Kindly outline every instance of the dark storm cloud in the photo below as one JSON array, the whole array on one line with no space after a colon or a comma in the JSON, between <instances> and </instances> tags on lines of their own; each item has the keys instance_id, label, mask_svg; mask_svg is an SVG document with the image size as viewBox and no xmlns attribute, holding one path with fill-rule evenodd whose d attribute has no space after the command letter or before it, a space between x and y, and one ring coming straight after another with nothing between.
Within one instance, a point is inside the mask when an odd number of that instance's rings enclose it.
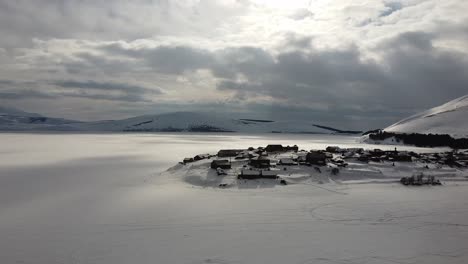
<instances>
[{"instance_id":1,"label":"dark storm cloud","mask_svg":"<svg viewBox=\"0 0 468 264\"><path fill-rule=\"evenodd\" d=\"M255 59L243 61L241 67L231 66L246 76L247 80L239 81L227 79L220 82L218 89L235 91L242 97L249 95L265 95L282 100L289 101L290 105L299 104L328 104L328 109L324 111L314 110L318 112L335 112L334 120L339 121L339 116L343 111L337 111L336 106L343 108L350 108L344 112L352 115L363 116L364 106L375 114L375 109L381 108L390 115L394 115L396 119L416 111L445 102L468 92L468 63L466 54L437 48L432 45L433 35L426 33L417 32L403 34L385 43L378 51L383 58L380 63L370 60L363 60L361 52L355 48L343 50L280 53L273 63L260 67L267 70L263 72L244 70L259 63ZM407 113L401 113L400 109L407 109Z\"/></svg>"},{"instance_id":2,"label":"dark storm cloud","mask_svg":"<svg viewBox=\"0 0 468 264\"><path fill-rule=\"evenodd\" d=\"M119 101L130 102L152 102L150 96L162 94L161 90L157 88L148 88L141 86L122 83L87 81L82 82L70 80L47 82L21 82L10 80L0 80L0 98L10 100L33 99L51 99L65 97L85 98L99 100ZM51 89L50 84L62 88L61 90Z\"/></svg>"},{"instance_id":3,"label":"dark storm cloud","mask_svg":"<svg viewBox=\"0 0 468 264\"><path fill-rule=\"evenodd\" d=\"M157 73L179 74L200 69L209 69L218 80L218 90L235 92L237 100L262 96L267 96L285 105L309 108L318 119L339 122L346 115L356 118L365 116L369 118L381 116L386 122L393 117L393 121L412 113L444 102L468 93L468 59L465 53L444 49L433 45L438 34L421 32L410 32L398 35L383 42L373 50L380 59L366 59L365 54L359 48L352 46L342 49L317 49L310 46L311 40L301 41L299 48L296 38L291 39L292 44L285 43L285 51L276 53L254 47L245 47L229 48L213 51L184 47L171 47L163 46L138 50L126 49L118 45L103 47L110 54L123 55L144 60ZM275 101L273 101L270 112L285 112L275 110ZM290 48L297 47L296 51Z\"/></svg>"},{"instance_id":4,"label":"dark storm cloud","mask_svg":"<svg viewBox=\"0 0 468 264\"><path fill-rule=\"evenodd\" d=\"M31 90L1 90L0 93L0 98L3 99L15 100L26 99L52 99L57 98L57 96L52 94Z\"/></svg>"},{"instance_id":5,"label":"dark storm cloud","mask_svg":"<svg viewBox=\"0 0 468 264\"><path fill-rule=\"evenodd\" d=\"M464 95L468 92L468 58L467 54L435 47L432 40L435 37L429 33L414 32L412 33L405 33L386 43L382 48L385 52L385 62L388 69L389 82L387 85L394 89L394 95L398 95L404 97L404 102L419 106L440 104L453 98Z\"/></svg>"}]
</instances>

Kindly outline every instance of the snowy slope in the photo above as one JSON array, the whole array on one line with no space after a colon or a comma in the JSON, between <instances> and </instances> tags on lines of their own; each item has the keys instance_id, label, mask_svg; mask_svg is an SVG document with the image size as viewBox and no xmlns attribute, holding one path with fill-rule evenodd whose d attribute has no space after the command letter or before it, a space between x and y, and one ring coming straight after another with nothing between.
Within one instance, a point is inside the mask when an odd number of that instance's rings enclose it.
<instances>
[{"instance_id":1,"label":"snowy slope","mask_svg":"<svg viewBox=\"0 0 468 264\"><path fill-rule=\"evenodd\" d=\"M386 128L383 130L390 132L404 133L439 134L448 134L455 138L463 138L468 137L468 95L456 99L434 108L428 110L405 119Z\"/></svg>"},{"instance_id":2,"label":"snowy slope","mask_svg":"<svg viewBox=\"0 0 468 264\"><path fill-rule=\"evenodd\" d=\"M0 130L13 131L39 131L43 130L56 131L78 131L101 132L233 132L256 133L311 133L330 134L335 133L328 129L318 127L311 122L291 121L256 120L250 119L235 119L220 115L208 113L184 112L178 112L155 115L146 115L120 120L109 120L90 122L82 122L57 118L51 118L42 116L38 114L29 113L14 109L0 108Z\"/></svg>"},{"instance_id":3,"label":"snowy slope","mask_svg":"<svg viewBox=\"0 0 468 264\"><path fill-rule=\"evenodd\" d=\"M327 130L315 127L310 123L290 121L271 121L236 119L228 118L214 114L187 112L176 112L157 115L152 115L142 116L121 120L102 121L96 122L84 123L77 125L77 129L88 131L151 131L174 132L267 132L265 133L278 132L307 133L325 133L330 134Z\"/></svg>"}]
</instances>

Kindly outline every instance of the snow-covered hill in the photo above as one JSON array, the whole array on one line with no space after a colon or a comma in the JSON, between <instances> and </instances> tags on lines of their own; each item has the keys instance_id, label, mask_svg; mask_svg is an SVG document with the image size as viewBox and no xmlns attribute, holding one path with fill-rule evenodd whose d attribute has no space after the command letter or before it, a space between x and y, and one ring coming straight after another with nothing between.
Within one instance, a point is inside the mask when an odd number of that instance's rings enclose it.
<instances>
[{"instance_id":1,"label":"snow-covered hill","mask_svg":"<svg viewBox=\"0 0 468 264\"><path fill-rule=\"evenodd\" d=\"M468 95L453 100L442 105L412 116L383 129L388 132L406 133L435 134L448 134L455 138L468 138Z\"/></svg>"},{"instance_id":2,"label":"snow-covered hill","mask_svg":"<svg viewBox=\"0 0 468 264\"><path fill-rule=\"evenodd\" d=\"M179 112L156 115L149 115L136 117L122 120L100 121L97 122L83 123L77 126L80 130L93 131L144 131L167 132L259 132L270 133L274 132L307 133L330 133L330 131L316 127L311 123L292 121L253 120L251 119L235 119L208 113Z\"/></svg>"},{"instance_id":3,"label":"snow-covered hill","mask_svg":"<svg viewBox=\"0 0 468 264\"><path fill-rule=\"evenodd\" d=\"M56 131L125 132L234 132L257 133L311 133L330 134L332 131L315 126L312 122L288 121L259 120L251 119L235 119L219 115L206 113L182 112L178 112L155 115L149 115L141 116L120 120L110 120L90 122L84 122L55 118L44 117L38 114L29 113L14 109L0 108L0 130L15 131L43 131L41 130Z\"/></svg>"}]
</instances>

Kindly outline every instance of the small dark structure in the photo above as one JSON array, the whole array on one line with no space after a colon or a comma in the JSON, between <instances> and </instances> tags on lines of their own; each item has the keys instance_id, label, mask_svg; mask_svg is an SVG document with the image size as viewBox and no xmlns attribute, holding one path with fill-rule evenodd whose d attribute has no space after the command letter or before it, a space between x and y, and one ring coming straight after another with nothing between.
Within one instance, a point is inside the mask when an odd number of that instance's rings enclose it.
<instances>
[{"instance_id":1,"label":"small dark structure","mask_svg":"<svg viewBox=\"0 0 468 264\"><path fill-rule=\"evenodd\" d=\"M255 170L241 170L241 172L238 176L238 179L262 179L260 178L267 179L277 179L278 177L278 173L275 171Z\"/></svg>"},{"instance_id":2,"label":"small dark structure","mask_svg":"<svg viewBox=\"0 0 468 264\"><path fill-rule=\"evenodd\" d=\"M306 159L308 163L318 165L325 165L326 163L327 155L322 151L311 151L306 155Z\"/></svg>"},{"instance_id":3,"label":"small dark structure","mask_svg":"<svg viewBox=\"0 0 468 264\"><path fill-rule=\"evenodd\" d=\"M299 147L296 145L291 146L287 145L289 146L284 147L285 151L292 151L297 152L299 151Z\"/></svg>"},{"instance_id":4,"label":"small dark structure","mask_svg":"<svg viewBox=\"0 0 468 264\"><path fill-rule=\"evenodd\" d=\"M360 155L357 159L359 160L357 161L365 162L369 162L370 158L370 155L368 154L364 154Z\"/></svg>"},{"instance_id":5,"label":"small dark structure","mask_svg":"<svg viewBox=\"0 0 468 264\"><path fill-rule=\"evenodd\" d=\"M258 158L252 159L250 160L249 165L256 168L269 168L271 163L270 159L264 156L259 156Z\"/></svg>"},{"instance_id":6,"label":"small dark structure","mask_svg":"<svg viewBox=\"0 0 468 264\"><path fill-rule=\"evenodd\" d=\"M411 162L413 157L408 154L404 153L398 153L398 154L390 156L390 160L401 162Z\"/></svg>"},{"instance_id":7,"label":"small dark structure","mask_svg":"<svg viewBox=\"0 0 468 264\"><path fill-rule=\"evenodd\" d=\"M299 148L297 145L289 146L283 146L279 144L269 144L271 145L267 145L267 146L264 150L267 152L281 152L292 151L296 152L300 149Z\"/></svg>"},{"instance_id":8,"label":"small dark structure","mask_svg":"<svg viewBox=\"0 0 468 264\"><path fill-rule=\"evenodd\" d=\"M281 152L285 151L285 149L282 145L274 144L270 144L272 145L268 145L265 149L265 151L270 152Z\"/></svg>"},{"instance_id":9,"label":"small dark structure","mask_svg":"<svg viewBox=\"0 0 468 264\"><path fill-rule=\"evenodd\" d=\"M229 160L213 160L210 167L213 169L221 168L222 169L231 169L231 162L230 164Z\"/></svg>"},{"instance_id":10,"label":"small dark structure","mask_svg":"<svg viewBox=\"0 0 468 264\"><path fill-rule=\"evenodd\" d=\"M375 157L379 157L386 154L383 150L379 149L375 149L370 151L369 150L370 155L374 156Z\"/></svg>"},{"instance_id":11,"label":"small dark structure","mask_svg":"<svg viewBox=\"0 0 468 264\"><path fill-rule=\"evenodd\" d=\"M364 153L364 149L362 148L347 148L346 151L360 154Z\"/></svg>"},{"instance_id":12,"label":"small dark structure","mask_svg":"<svg viewBox=\"0 0 468 264\"><path fill-rule=\"evenodd\" d=\"M192 158L184 158L183 163L185 164L193 162L195 160Z\"/></svg>"},{"instance_id":13,"label":"small dark structure","mask_svg":"<svg viewBox=\"0 0 468 264\"><path fill-rule=\"evenodd\" d=\"M334 153L339 153L341 150L341 148L337 146L328 146L326 149L327 152Z\"/></svg>"},{"instance_id":14,"label":"small dark structure","mask_svg":"<svg viewBox=\"0 0 468 264\"><path fill-rule=\"evenodd\" d=\"M292 159L290 158L282 158L281 160L280 158L279 165L289 166L295 165L299 164Z\"/></svg>"},{"instance_id":15,"label":"small dark structure","mask_svg":"<svg viewBox=\"0 0 468 264\"><path fill-rule=\"evenodd\" d=\"M436 180L434 176L427 176L425 181L424 177L426 177L422 174L417 174L419 175L415 175L408 177L402 177L400 180L401 183L406 186L411 185L415 186L428 185L442 185L442 184L437 178Z\"/></svg>"},{"instance_id":16,"label":"small dark structure","mask_svg":"<svg viewBox=\"0 0 468 264\"><path fill-rule=\"evenodd\" d=\"M218 151L217 156L220 157L235 157L240 154L240 153L244 151L243 149L226 149Z\"/></svg>"},{"instance_id":17,"label":"small dark structure","mask_svg":"<svg viewBox=\"0 0 468 264\"><path fill-rule=\"evenodd\" d=\"M193 159L195 161L203 160L204 159L208 159L210 158L210 154L198 154L200 155L196 155Z\"/></svg>"}]
</instances>

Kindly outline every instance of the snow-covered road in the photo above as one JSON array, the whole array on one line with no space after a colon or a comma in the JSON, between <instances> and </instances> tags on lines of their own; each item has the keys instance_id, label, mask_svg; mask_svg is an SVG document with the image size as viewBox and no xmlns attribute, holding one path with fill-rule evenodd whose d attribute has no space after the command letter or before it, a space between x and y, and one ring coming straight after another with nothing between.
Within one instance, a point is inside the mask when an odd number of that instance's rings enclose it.
<instances>
[{"instance_id":1,"label":"snow-covered road","mask_svg":"<svg viewBox=\"0 0 468 264\"><path fill-rule=\"evenodd\" d=\"M406 188L397 184L343 184L322 188L312 185L268 186L255 188L223 189L194 186L162 172L186 156L216 151L221 148L236 147L263 146L269 143L296 144L305 149L325 147L329 145L356 146L354 137L305 135L248 135L228 134L219 136L202 134L194 135L179 134L0 134L0 263L106 263L110 264L145 263L175 263L179 264L212 263L301 263L468 263L468 185L458 181L441 187Z\"/></svg>"}]
</instances>

